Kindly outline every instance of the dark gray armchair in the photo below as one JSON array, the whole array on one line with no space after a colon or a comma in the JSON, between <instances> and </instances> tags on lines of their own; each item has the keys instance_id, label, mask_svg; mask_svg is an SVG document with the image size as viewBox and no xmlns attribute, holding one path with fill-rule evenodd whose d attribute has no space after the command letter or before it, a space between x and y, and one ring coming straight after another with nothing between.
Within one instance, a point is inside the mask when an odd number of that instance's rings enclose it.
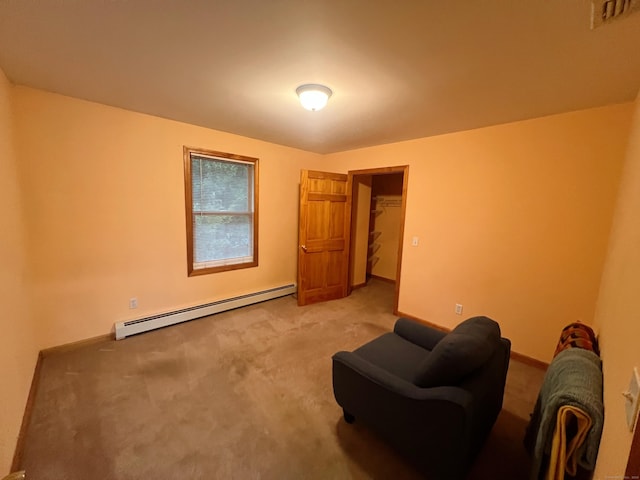
<instances>
[{"instance_id":1,"label":"dark gray armchair","mask_svg":"<svg viewBox=\"0 0 640 480\"><path fill-rule=\"evenodd\" d=\"M501 337L500 328L496 322L486 317L474 317L463 322L448 334L404 318L397 320L393 332L382 335L352 352L338 352L333 357L333 387L336 401L343 409L345 419L349 424L356 420L368 426L409 459L430 479L460 479L464 477L488 435L501 409L510 353L510 340Z\"/></svg>"}]
</instances>

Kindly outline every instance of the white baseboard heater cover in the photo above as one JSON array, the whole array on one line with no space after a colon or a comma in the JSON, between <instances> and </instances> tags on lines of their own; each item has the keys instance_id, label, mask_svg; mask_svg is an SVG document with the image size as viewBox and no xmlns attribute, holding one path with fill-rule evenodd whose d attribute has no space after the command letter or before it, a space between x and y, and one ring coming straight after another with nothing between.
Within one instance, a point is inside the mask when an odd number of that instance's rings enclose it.
<instances>
[{"instance_id":1,"label":"white baseboard heater cover","mask_svg":"<svg viewBox=\"0 0 640 480\"><path fill-rule=\"evenodd\" d=\"M295 284L287 285L217 301L205 304L143 318L139 319L115 323L115 337L117 341L133 335L160 328L233 309L265 301L296 293L297 289Z\"/></svg>"}]
</instances>

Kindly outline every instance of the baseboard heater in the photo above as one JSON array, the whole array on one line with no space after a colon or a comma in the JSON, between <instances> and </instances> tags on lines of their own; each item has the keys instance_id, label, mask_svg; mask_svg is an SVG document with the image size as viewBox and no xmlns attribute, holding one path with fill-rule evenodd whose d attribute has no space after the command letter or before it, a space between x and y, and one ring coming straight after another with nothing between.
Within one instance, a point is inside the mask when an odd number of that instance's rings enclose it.
<instances>
[{"instance_id":1,"label":"baseboard heater","mask_svg":"<svg viewBox=\"0 0 640 480\"><path fill-rule=\"evenodd\" d=\"M126 337L198 318L257 303L296 293L297 289L295 283L274 288L230 298L183 309L134 320L115 323L115 336L116 340L120 340Z\"/></svg>"}]
</instances>

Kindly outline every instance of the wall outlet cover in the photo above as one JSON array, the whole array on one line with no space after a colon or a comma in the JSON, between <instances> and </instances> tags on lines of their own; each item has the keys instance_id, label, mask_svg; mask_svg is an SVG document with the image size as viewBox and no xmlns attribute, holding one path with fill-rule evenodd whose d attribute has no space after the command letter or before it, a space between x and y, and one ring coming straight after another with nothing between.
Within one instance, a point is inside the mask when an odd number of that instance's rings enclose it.
<instances>
[{"instance_id":1,"label":"wall outlet cover","mask_svg":"<svg viewBox=\"0 0 640 480\"><path fill-rule=\"evenodd\" d=\"M638 415L638 410L640 391L640 376L637 368L634 367L631 377L628 390L622 394L626 398L625 406L627 425L632 432Z\"/></svg>"}]
</instances>

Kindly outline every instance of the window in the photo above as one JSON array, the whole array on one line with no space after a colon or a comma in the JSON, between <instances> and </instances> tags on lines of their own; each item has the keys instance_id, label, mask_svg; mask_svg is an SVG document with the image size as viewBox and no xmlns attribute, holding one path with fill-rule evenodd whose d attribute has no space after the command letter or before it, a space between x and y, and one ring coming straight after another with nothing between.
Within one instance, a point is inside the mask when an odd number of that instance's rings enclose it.
<instances>
[{"instance_id":1,"label":"window","mask_svg":"<svg viewBox=\"0 0 640 480\"><path fill-rule=\"evenodd\" d=\"M186 194L187 240L188 269L189 276L258 266L258 204L257 200L258 186L258 159L233 154L209 151L184 147L185 190Z\"/></svg>"}]
</instances>

